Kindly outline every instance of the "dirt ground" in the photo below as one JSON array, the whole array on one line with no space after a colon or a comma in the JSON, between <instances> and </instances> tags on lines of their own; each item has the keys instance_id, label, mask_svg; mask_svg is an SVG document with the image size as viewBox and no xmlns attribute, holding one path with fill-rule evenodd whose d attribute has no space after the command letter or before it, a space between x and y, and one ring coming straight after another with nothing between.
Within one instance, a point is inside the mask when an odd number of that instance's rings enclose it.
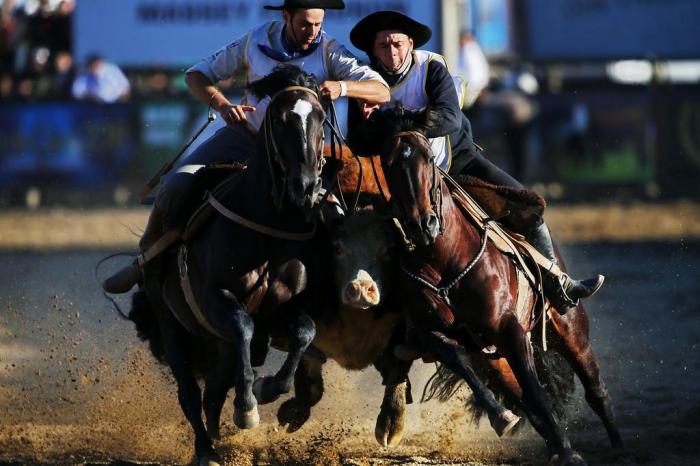
<instances>
[{"instance_id":1,"label":"dirt ground","mask_svg":"<svg viewBox=\"0 0 700 466\"><path fill-rule=\"evenodd\" d=\"M132 211L0 213L0 460L1 464L187 464L192 458L192 435L177 402L177 391L168 370L153 361L145 345L137 340L132 324L119 318L102 297L93 273L96 262L112 250L134 247L135 239L128 229L139 231L145 220L145 210ZM552 207L548 212L549 224L564 244L564 253L576 276L602 271L608 277L605 288L586 304L591 318L591 338L611 394L626 447L620 451L610 449L602 426L586 405L580 386L568 413L567 431L575 448L592 464L695 465L700 457L700 398L697 383L700 372L700 309L696 297L700 275L700 210L695 204L681 203L669 205ZM347 372L329 362L324 370L326 393L303 429L291 435L275 420L279 402L261 407L262 423L255 431L241 431L232 426L231 398L226 403L222 439L217 446L227 465L350 465L354 466L543 464L546 458L543 443L529 426L506 439L498 439L487 425L473 426L463 409L464 389L450 403L415 403L409 407L407 426L401 446L385 450L374 442L374 424L383 391L376 371ZM411 374L415 399L435 367L417 362ZM278 354L260 372L269 373L279 366Z\"/></svg>"},{"instance_id":2,"label":"dirt ground","mask_svg":"<svg viewBox=\"0 0 700 466\"><path fill-rule=\"evenodd\" d=\"M688 201L650 204L646 203L620 204L553 205L547 208L545 217L555 237L561 242L582 241L623 241L692 239L700 237L700 204ZM35 211L19 210L0 211L0 249L30 249L51 250L73 248L133 247L144 228L149 210L141 208L129 209L81 210L52 209Z\"/></svg>"}]
</instances>

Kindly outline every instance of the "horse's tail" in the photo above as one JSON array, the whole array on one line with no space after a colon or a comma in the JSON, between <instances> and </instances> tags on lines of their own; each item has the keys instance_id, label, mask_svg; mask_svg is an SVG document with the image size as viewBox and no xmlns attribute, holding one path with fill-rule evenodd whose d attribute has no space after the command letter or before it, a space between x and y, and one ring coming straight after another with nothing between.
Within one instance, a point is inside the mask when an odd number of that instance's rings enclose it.
<instances>
[{"instance_id":1,"label":"horse's tail","mask_svg":"<svg viewBox=\"0 0 700 466\"><path fill-rule=\"evenodd\" d=\"M533 345L535 363L539 380L544 387L549 397L554 415L559 419L563 419L566 414L566 406L573 394L575 389L574 371L572 367L560 353L554 350L549 350L545 352L537 345Z\"/></svg>"},{"instance_id":2,"label":"horse's tail","mask_svg":"<svg viewBox=\"0 0 700 466\"><path fill-rule=\"evenodd\" d=\"M462 378L450 370L442 364L438 364L436 371L427 381L421 398L421 402L426 402L435 399L441 402L446 402L457 392L464 382Z\"/></svg>"},{"instance_id":3,"label":"horse's tail","mask_svg":"<svg viewBox=\"0 0 700 466\"><path fill-rule=\"evenodd\" d=\"M558 419L563 419L566 413L566 406L575 389L574 373L572 368L560 353L553 350L545 352L535 344L534 349L534 357L538 376L547 393L551 402L553 413ZM446 402L454 396L465 382L462 378L443 365L439 365L436 371L426 383L421 399L421 403L434 399L441 402ZM473 396L466 399L466 409L470 414L473 422L478 422L480 418L486 414L485 409L477 403ZM511 406L507 399L502 396L499 389L494 389L496 398L510 409L521 412L518 406ZM480 370L479 376L485 375ZM489 386L488 380L483 381Z\"/></svg>"},{"instance_id":4,"label":"horse's tail","mask_svg":"<svg viewBox=\"0 0 700 466\"><path fill-rule=\"evenodd\" d=\"M145 291L140 290L132 295L132 304L131 309L128 315L128 319L134 322L137 332L137 336L143 341L148 341L151 352L156 360L163 364L167 363L165 355L165 351L158 323L151 304Z\"/></svg>"},{"instance_id":5,"label":"horse's tail","mask_svg":"<svg viewBox=\"0 0 700 466\"><path fill-rule=\"evenodd\" d=\"M465 383L463 379L445 366L440 364L435 372L426 383L421 399L421 403L434 399L441 402L445 402L451 399ZM478 403L474 396L469 396L465 402L465 409L469 413L471 422L477 425L481 417L486 415L486 409ZM502 398L499 393L493 393L500 402L503 402Z\"/></svg>"}]
</instances>

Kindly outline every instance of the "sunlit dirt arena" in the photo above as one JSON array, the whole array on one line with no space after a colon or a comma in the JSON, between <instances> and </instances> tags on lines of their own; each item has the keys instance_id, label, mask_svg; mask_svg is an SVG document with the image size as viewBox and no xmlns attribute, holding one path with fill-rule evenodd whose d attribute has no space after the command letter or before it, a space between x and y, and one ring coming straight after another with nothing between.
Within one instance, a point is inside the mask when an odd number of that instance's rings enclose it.
<instances>
[{"instance_id":1,"label":"sunlit dirt arena","mask_svg":"<svg viewBox=\"0 0 700 466\"><path fill-rule=\"evenodd\" d=\"M64 242L58 249L36 251L37 247L5 244L0 259L0 462L57 464L118 463L187 464L191 459L192 434L177 402L176 387L167 369L155 363L145 345L137 340L132 323L121 319L104 300L93 276L94 264L108 252L106 243L86 243L95 250ZM626 448L611 451L603 427L585 404L580 386L569 411L568 430L575 448L592 464L692 465L700 459L700 396L697 389L700 371L700 306L696 297L700 275L700 242L679 235L671 241L577 242L570 236L563 250L576 276L599 271L607 275L606 287L586 305L591 319L591 337L614 403ZM350 373L329 362L325 368L325 397L312 411L311 420L293 435L277 423L276 414L280 402L260 407L261 425L253 431L241 431L233 426L230 398L224 408L222 438L217 447L228 465L374 465L541 464L547 460L543 442L528 425L507 438L498 439L487 423L476 427L462 407L468 393L464 387L450 403L419 403L422 387L435 367L417 362L411 374L415 403L409 406L406 430L400 447L381 449L374 439L374 424L384 390L374 369ZM137 230L142 226L114 215L96 222L106 231L126 230L120 222ZM279 359L275 354L259 373L270 373L278 367ZM116 242L109 251L128 245Z\"/></svg>"}]
</instances>

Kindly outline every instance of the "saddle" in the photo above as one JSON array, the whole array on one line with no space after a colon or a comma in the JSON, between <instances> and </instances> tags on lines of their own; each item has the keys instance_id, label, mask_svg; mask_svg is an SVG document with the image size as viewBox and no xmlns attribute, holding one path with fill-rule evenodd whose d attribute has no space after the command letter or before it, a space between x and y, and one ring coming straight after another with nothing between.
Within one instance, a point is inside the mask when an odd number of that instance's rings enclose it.
<instances>
[{"instance_id":1,"label":"saddle","mask_svg":"<svg viewBox=\"0 0 700 466\"><path fill-rule=\"evenodd\" d=\"M510 230L510 224L516 224L527 229L518 231L528 231L542 214L546 203L540 196L533 192L506 187L497 187L471 177L461 177L462 184L441 170L444 178L450 189L453 198L464 214L470 220L481 230L485 230L488 237L499 251L511 259L516 266L518 285L516 312L519 320L534 303L534 299L538 294L540 298L541 313L533 312L532 317L533 321L542 316L542 333L543 347L546 351L546 316L551 307L543 291L542 279L539 267L550 268L552 263L525 240L524 236L518 232ZM492 221L500 215L505 215L505 227ZM506 207L522 208L515 211L515 215ZM472 192L476 193L480 202L472 196ZM535 291L535 296L530 291Z\"/></svg>"},{"instance_id":2,"label":"saddle","mask_svg":"<svg viewBox=\"0 0 700 466\"><path fill-rule=\"evenodd\" d=\"M148 292L150 299L156 300L157 304L165 309L169 309L182 326L195 336L206 339L220 335L205 319L196 301L193 289L196 285L191 282L189 278L187 258L187 245L191 240L213 216L215 210L208 201L209 196L202 200L202 193L211 193L215 196L220 196L233 188L245 168L245 164L239 163L215 163L198 170L194 177L187 201L181 208L179 214L183 220L177 222L186 225L174 244L168 244L166 251L176 253L182 291L191 312L168 306L163 299L160 292L163 281L163 258L161 254L144 264L144 287Z\"/></svg>"},{"instance_id":3,"label":"saddle","mask_svg":"<svg viewBox=\"0 0 700 466\"><path fill-rule=\"evenodd\" d=\"M491 184L469 175L459 175L454 178L457 182L478 204L491 218L498 218L501 223L512 231L525 236L536 226L542 217L546 206L545 200L535 192L527 189L519 189L507 186L499 186Z\"/></svg>"},{"instance_id":4,"label":"saddle","mask_svg":"<svg viewBox=\"0 0 700 466\"><path fill-rule=\"evenodd\" d=\"M199 199L195 209L189 216L182 234L182 239L184 243L189 242L214 214L216 210L209 201L210 195L215 198L220 198L232 190L238 180L240 175L246 167L246 163L234 162L229 162L225 163L216 163L208 165L198 171L195 175L196 178L194 182L197 186L197 191L205 193L204 199Z\"/></svg>"}]
</instances>

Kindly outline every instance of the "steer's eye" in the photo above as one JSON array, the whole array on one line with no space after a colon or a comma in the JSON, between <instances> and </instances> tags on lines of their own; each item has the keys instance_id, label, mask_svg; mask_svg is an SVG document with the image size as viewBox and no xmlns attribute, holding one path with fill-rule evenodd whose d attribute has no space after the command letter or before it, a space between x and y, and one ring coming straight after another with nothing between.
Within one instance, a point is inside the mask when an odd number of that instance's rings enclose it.
<instances>
[{"instance_id":1,"label":"steer's eye","mask_svg":"<svg viewBox=\"0 0 700 466\"><path fill-rule=\"evenodd\" d=\"M335 254L337 255L341 255L343 252L343 250L341 246L339 245L335 245Z\"/></svg>"}]
</instances>

